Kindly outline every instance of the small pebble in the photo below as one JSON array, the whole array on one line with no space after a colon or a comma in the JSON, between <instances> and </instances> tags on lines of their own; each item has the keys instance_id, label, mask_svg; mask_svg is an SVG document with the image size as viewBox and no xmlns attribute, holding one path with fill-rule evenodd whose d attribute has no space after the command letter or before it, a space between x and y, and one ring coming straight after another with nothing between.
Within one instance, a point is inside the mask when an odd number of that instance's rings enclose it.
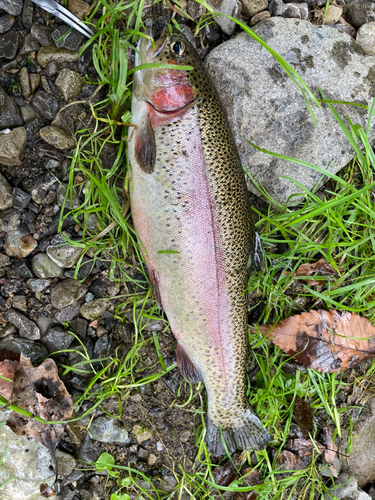
<instances>
[{"instance_id":1,"label":"small pebble","mask_svg":"<svg viewBox=\"0 0 375 500\"><path fill-rule=\"evenodd\" d=\"M57 277L58 278L62 278L64 274L64 269L57 265L50 259L46 253L41 253L34 256L32 262L32 269L34 273L37 277L42 279L53 278Z\"/></svg>"},{"instance_id":2,"label":"small pebble","mask_svg":"<svg viewBox=\"0 0 375 500\"><path fill-rule=\"evenodd\" d=\"M80 309L80 314L86 319L91 321L97 319L99 319L104 312L110 305L108 301L98 300L92 300L92 301L84 303Z\"/></svg>"}]
</instances>

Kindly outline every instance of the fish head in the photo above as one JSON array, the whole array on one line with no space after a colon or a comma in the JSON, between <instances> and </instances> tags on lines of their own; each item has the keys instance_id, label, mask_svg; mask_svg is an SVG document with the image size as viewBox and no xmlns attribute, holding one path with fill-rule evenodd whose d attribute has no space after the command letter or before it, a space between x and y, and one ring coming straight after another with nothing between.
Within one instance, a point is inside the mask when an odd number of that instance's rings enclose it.
<instances>
[{"instance_id":1,"label":"fish head","mask_svg":"<svg viewBox=\"0 0 375 500\"><path fill-rule=\"evenodd\" d=\"M162 64L168 67L153 67L139 70L134 73L133 86L133 93L138 101L145 101L151 105L156 112L165 113L178 111L188 106L200 97L199 74L204 74L204 68L195 49L183 34L177 30L172 28L171 33L166 27L159 37L155 41L147 37L142 37L138 43L135 66L146 64ZM190 71L176 69L172 66L190 66L194 69Z\"/></svg>"}]
</instances>

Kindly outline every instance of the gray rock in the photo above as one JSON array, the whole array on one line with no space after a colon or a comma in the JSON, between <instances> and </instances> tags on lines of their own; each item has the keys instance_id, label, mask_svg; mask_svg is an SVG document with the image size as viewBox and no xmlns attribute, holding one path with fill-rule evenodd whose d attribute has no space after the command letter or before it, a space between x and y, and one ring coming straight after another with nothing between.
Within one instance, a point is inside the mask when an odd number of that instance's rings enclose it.
<instances>
[{"instance_id":1,"label":"gray rock","mask_svg":"<svg viewBox=\"0 0 375 500\"><path fill-rule=\"evenodd\" d=\"M339 0L337 3L343 6L343 16L354 28L358 29L366 23L375 21L375 3L371 0Z\"/></svg>"},{"instance_id":2,"label":"gray rock","mask_svg":"<svg viewBox=\"0 0 375 500\"><path fill-rule=\"evenodd\" d=\"M22 353L25 357L29 357L33 364L40 361L48 355L47 351L44 346L37 341L30 340L25 338L23 338L18 335L13 334L7 336L0 341L0 350L5 349L18 354Z\"/></svg>"},{"instance_id":3,"label":"gray rock","mask_svg":"<svg viewBox=\"0 0 375 500\"><path fill-rule=\"evenodd\" d=\"M49 330L52 326L57 326L54 322L50 317L40 316L39 316L36 321L37 324L40 330L41 338L45 337Z\"/></svg>"},{"instance_id":4,"label":"gray rock","mask_svg":"<svg viewBox=\"0 0 375 500\"><path fill-rule=\"evenodd\" d=\"M31 199L31 195L20 189L16 187L16 188L13 189L13 207L18 210L22 210L22 209L26 208Z\"/></svg>"},{"instance_id":5,"label":"gray rock","mask_svg":"<svg viewBox=\"0 0 375 500\"><path fill-rule=\"evenodd\" d=\"M49 144L60 150L64 150L73 148L76 143L75 139L66 133L64 129L54 126L46 126L48 127L41 128L39 132L42 139Z\"/></svg>"},{"instance_id":6,"label":"gray rock","mask_svg":"<svg viewBox=\"0 0 375 500\"><path fill-rule=\"evenodd\" d=\"M51 31L50 27L41 24L36 22L32 25L31 30L31 34L33 38L37 40L41 46L47 46L47 47L51 45L51 36L50 38Z\"/></svg>"},{"instance_id":7,"label":"gray rock","mask_svg":"<svg viewBox=\"0 0 375 500\"><path fill-rule=\"evenodd\" d=\"M6 252L8 256L16 257L22 259L26 257L37 247L37 243L35 239L25 230L23 228L7 233L4 247Z\"/></svg>"},{"instance_id":8,"label":"gray rock","mask_svg":"<svg viewBox=\"0 0 375 500\"><path fill-rule=\"evenodd\" d=\"M10 185L4 177L0 173L0 211L6 210L7 209L13 206L13 198L12 189Z\"/></svg>"},{"instance_id":9,"label":"gray rock","mask_svg":"<svg viewBox=\"0 0 375 500\"><path fill-rule=\"evenodd\" d=\"M363 487L375 481L375 455L374 451L375 447L375 398L373 397L368 401L367 405L370 409L370 411L363 411L360 418L356 423L353 430L353 436L352 447L349 454L349 464L351 472L352 472L357 480L360 487Z\"/></svg>"},{"instance_id":10,"label":"gray rock","mask_svg":"<svg viewBox=\"0 0 375 500\"><path fill-rule=\"evenodd\" d=\"M268 8L268 0L241 0L242 6L242 11L245 16L251 17Z\"/></svg>"},{"instance_id":11,"label":"gray rock","mask_svg":"<svg viewBox=\"0 0 375 500\"><path fill-rule=\"evenodd\" d=\"M187 7L187 13L195 20L199 19L206 11L205 7L194 0L188 0Z\"/></svg>"},{"instance_id":12,"label":"gray rock","mask_svg":"<svg viewBox=\"0 0 375 500\"><path fill-rule=\"evenodd\" d=\"M127 444L131 441L128 436L128 431L120 425L120 423L118 419L111 417L107 415L103 415L98 417L93 420L89 428L92 439L102 442L107 443L119 442L122 443Z\"/></svg>"},{"instance_id":13,"label":"gray rock","mask_svg":"<svg viewBox=\"0 0 375 500\"><path fill-rule=\"evenodd\" d=\"M16 327L11 323L9 322L10 323L3 324L0 328L0 338L3 338L9 335L16 333L17 331Z\"/></svg>"},{"instance_id":14,"label":"gray rock","mask_svg":"<svg viewBox=\"0 0 375 500\"><path fill-rule=\"evenodd\" d=\"M0 85L0 130L6 128L11 128L19 126L23 124L22 117L17 106L14 101L10 98Z\"/></svg>"},{"instance_id":15,"label":"gray rock","mask_svg":"<svg viewBox=\"0 0 375 500\"><path fill-rule=\"evenodd\" d=\"M356 30L352 27L348 25L342 24L337 24L333 25L329 25L331 29L332 28L335 29L342 33L348 34L350 36L354 38L356 37Z\"/></svg>"},{"instance_id":16,"label":"gray rock","mask_svg":"<svg viewBox=\"0 0 375 500\"><path fill-rule=\"evenodd\" d=\"M80 314L86 319L91 321L97 319L99 319L104 312L109 306L109 302L100 300L93 300L95 301L85 302L80 309Z\"/></svg>"},{"instance_id":17,"label":"gray rock","mask_svg":"<svg viewBox=\"0 0 375 500\"><path fill-rule=\"evenodd\" d=\"M64 48L71 51L78 51L83 44L85 38L82 34L75 30L71 30L68 26L64 25L59 25L52 33L52 38L55 43L56 47L60 48Z\"/></svg>"},{"instance_id":18,"label":"gray rock","mask_svg":"<svg viewBox=\"0 0 375 500\"><path fill-rule=\"evenodd\" d=\"M51 94L52 92L48 79L43 75L40 78L40 82L43 89L47 94Z\"/></svg>"},{"instance_id":19,"label":"gray rock","mask_svg":"<svg viewBox=\"0 0 375 500\"><path fill-rule=\"evenodd\" d=\"M8 31L13 27L15 20L14 16L8 15L10 14L6 14L2 16L0 16L0 34L6 33Z\"/></svg>"},{"instance_id":20,"label":"gray rock","mask_svg":"<svg viewBox=\"0 0 375 500\"><path fill-rule=\"evenodd\" d=\"M39 278L44 279L53 278L57 277L58 278L62 278L64 274L64 269L57 265L50 259L46 253L39 253L33 257L32 262L32 269L35 275Z\"/></svg>"},{"instance_id":21,"label":"gray rock","mask_svg":"<svg viewBox=\"0 0 375 500\"><path fill-rule=\"evenodd\" d=\"M81 302L80 301L66 307L62 309L53 309L52 313L53 315L53 320L57 323L63 323L68 322L72 320L77 317L80 311Z\"/></svg>"},{"instance_id":22,"label":"gray rock","mask_svg":"<svg viewBox=\"0 0 375 500\"><path fill-rule=\"evenodd\" d=\"M50 285L50 281L47 279L30 279L26 282L31 291L35 293L36 292L40 292L44 290Z\"/></svg>"},{"instance_id":23,"label":"gray rock","mask_svg":"<svg viewBox=\"0 0 375 500\"><path fill-rule=\"evenodd\" d=\"M286 4L281 0L271 0L269 7L270 12L274 16L280 16L286 18L307 19L306 12L306 8L308 16L308 6L303 6L303 4L297 3L290 3Z\"/></svg>"},{"instance_id":24,"label":"gray rock","mask_svg":"<svg viewBox=\"0 0 375 500\"><path fill-rule=\"evenodd\" d=\"M54 61L52 61L48 63L45 69L45 70L47 77L52 77L57 73L59 68L57 63Z\"/></svg>"},{"instance_id":25,"label":"gray rock","mask_svg":"<svg viewBox=\"0 0 375 500\"><path fill-rule=\"evenodd\" d=\"M39 131L42 125L41 118L37 118L32 120L25 125L25 128L28 140L32 142L40 141L40 138Z\"/></svg>"},{"instance_id":26,"label":"gray rock","mask_svg":"<svg viewBox=\"0 0 375 500\"><path fill-rule=\"evenodd\" d=\"M85 298L85 302L89 302L95 299L95 296L90 292L86 294Z\"/></svg>"},{"instance_id":27,"label":"gray rock","mask_svg":"<svg viewBox=\"0 0 375 500\"><path fill-rule=\"evenodd\" d=\"M11 260L10 259L7 255L0 253L0 268L8 266L11 264Z\"/></svg>"},{"instance_id":28,"label":"gray rock","mask_svg":"<svg viewBox=\"0 0 375 500\"><path fill-rule=\"evenodd\" d=\"M72 320L69 325L69 329L75 333L79 336L83 338L86 336L87 329L88 323L87 321L81 318L77 318L73 320Z\"/></svg>"},{"instance_id":29,"label":"gray rock","mask_svg":"<svg viewBox=\"0 0 375 500\"><path fill-rule=\"evenodd\" d=\"M73 279L67 279L57 284L52 288L51 293L51 303L54 307L58 309L62 309L78 301L82 297L84 296L87 291L87 286L83 284L77 280Z\"/></svg>"},{"instance_id":30,"label":"gray rock","mask_svg":"<svg viewBox=\"0 0 375 500\"><path fill-rule=\"evenodd\" d=\"M56 326L49 329L46 334L42 337L41 341L46 348L50 354L60 350L64 350L68 349L74 339L74 337L66 330L60 326Z\"/></svg>"},{"instance_id":31,"label":"gray rock","mask_svg":"<svg viewBox=\"0 0 375 500\"><path fill-rule=\"evenodd\" d=\"M16 435L8 426L4 425L0 427L0 449L6 450L5 456L0 469L0 484L6 483L9 478L14 478L1 488L1 500L13 500L17 499L28 500L38 500L43 498L40 494L40 488L42 484L48 484L51 488L54 484L55 476L53 470L51 470L51 454L49 450L35 439L30 439L25 436Z\"/></svg>"},{"instance_id":32,"label":"gray rock","mask_svg":"<svg viewBox=\"0 0 375 500\"><path fill-rule=\"evenodd\" d=\"M17 230L20 224L21 212L18 210L13 209L9 209L0 212L0 231L8 233Z\"/></svg>"},{"instance_id":33,"label":"gray rock","mask_svg":"<svg viewBox=\"0 0 375 500\"><path fill-rule=\"evenodd\" d=\"M278 202L285 203L290 195L302 192L296 185L279 176L283 175L295 179L310 191L322 177L313 170L269 156L257 151L249 144L248 140L265 149L308 162L330 170L335 173L348 164L354 154L347 140L329 109L324 106L320 109L313 107L317 122L315 126L299 90L285 74L271 55L246 34L242 34L212 50L206 62L210 74L215 84L228 117L243 165ZM307 22L275 17L260 23L252 29L299 72L312 92L319 86L328 98L351 102L355 93L356 101L370 104L375 91L374 82L375 58L364 53L363 49L351 38L325 26L314 26ZM367 115L352 106L347 106L341 115L348 115L353 123L359 123L366 127ZM254 186L249 181L248 186L253 193L259 194ZM374 136L373 125L370 129L370 139ZM291 203L300 201L294 198Z\"/></svg>"},{"instance_id":34,"label":"gray rock","mask_svg":"<svg viewBox=\"0 0 375 500\"><path fill-rule=\"evenodd\" d=\"M33 21L33 2L30 0L24 0L23 4L22 17L22 22L23 26L27 29L31 29L31 28Z\"/></svg>"},{"instance_id":35,"label":"gray rock","mask_svg":"<svg viewBox=\"0 0 375 500\"><path fill-rule=\"evenodd\" d=\"M55 246L50 245L46 250L48 255L55 263L61 267L68 268L73 268L77 263L82 253L83 248L73 246L68 244L63 245Z\"/></svg>"},{"instance_id":36,"label":"gray rock","mask_svg":"<svg viewBox=\"0 0 375 500\"><path fill-rule=\"evenodd\" d=\"M79 452L78 459L84 462L90 462L88 463L94 462L98 459L99 455L99 449L98 449L90 438L88 434L86 434L82 442L82 444Z\"/></svg>"},{"instance_id":37,"label":"gray rock","mask_svg":"<svg viewBox=\"0 0 375 500\"><path fill-rule=\"evenodd\" d=\"M21 14L22 8L23 5L22 0L0 0L0 9L4 10L7 13L11 15L17 16Z\"/></svg>"},{"instance_id":38,"label":"gray rock","mask_svg":"<svg viewBox=\"0 0 375 500\"><path fill-rule=\"evenodd\" d=\"M241 12L242 6L239 0L207 0L207 4L211 6L215 13L219 13L227 15L232 17L239 18ZM236 25L233 21L224 16L214 16L215 20L225 34L230 35L234 32Z\"/></svg>"},{"instance_id":39,"label":"gray rock","mask_svg":"<svg viewBox=\"0 0 375 500\"><path fill-rule=\"evenodd\" d=\"M47 194L49 190L53 185L56 181L55 177L48 172L46 174L39 177L35 179L32 185L31 194L32 199L37 205L44 204Z\"/></svg>"},{"instance_id":40,"label":"gray rock","mask_svg":"<svg viewBox=\"0 0 375 500\"><path fill-rule=\"evenodd\" d=\"M31 95L31 88L30 83L28 70L27 70L26 66L25 66L21 68L20 73L20 82L22 95L27 98Z\"/></svg>"},{"instance_id":41,"label":"gray rock","mask_svg":"<svg viewBox=\"0 0 375 500\"><path fill-rule=\"evenodd\" d=\"M59 478L70 476L74 470L76 466L76 462L72 456L64 452L57 448L55 452L58 468ZM75 477L81 477L84 475L79 470L80 474ZM64 481L65 485L67 483Z\"/></svg>"},{"instance_id":42,"label":"gray rock","mask_svg":"<svg viewBox=\"0 0 375 500\"><path fill-rule=\"evenodd\" d=\"M3 58L10 60L13 60L16 56L18 50L20 35L18 31L11 30L6 33L0 35L0 59Z\"/></svg>"},{"instance_id":43,"label":"gray rock","mask_svg":"<svg viewBox=\"0 0 375 500\"><path fill-rule=\"evenodd\" d=\"M7 313L8 320L19 329L19 334L20 336L29 340L38 340L40 337L40 331L38 327L35 323L25 316L19 312L11 308Z\"/></svg>"},{"instance_id":44,"label":"gray rock","mask_svg":"<svg viewBox=\"0 0 375 500\"><path fill-rule=\"evenodd\" d=\"M0 134L0 163L9 166L16 166L21 164L23 156L26 143L27 137L26 131L24 127L20 127L13 129L9 134Z\"/></svg>"},{"instance_id":45,"label":"gray rock","mask_svg":"<svg viewBox=\"0 0 375 500\"><path fill-rule=\"evenodd\" d=\"M29 279L33 277L33 274L29 266L28 262L24 259L18 259L15 263L14 268L15 274L21 278L25 279Z\"/></svg>"},{"instance_id":46,"label":"gray rock","mask_svg":"<svg viewBox=\"0 0 375 500\"><path fill-rule=\"evenodd\" d=\"M28 54L34 51L38 51L40 47L39 43L31 34L27 34L25 38L22 46L20 50L20 55L23 55Z\"/></svg>"},{"instance_id":47,"label":"gray rock","mask_svg":"<svg viewBox=\"0 0 375 500\"><path fill-rule=\"evenodd\" d=\"M357 41L365 51L367 54L375 55L375 22L371 22L366 24L365 24L358 30L357 35Z\"/></svg>"},{"instance_id":48,"label":"gray rock","mask_svg":"<svg viewBox=\"0 0 375 500\"><path fill-rule=\"evenodd\" d=\"M43 68L45 68L49 62L54 61L59 65L65 62L69 62L72 63L78 60L79 51L71 51L64 48L57 48L53 46L48 47L41 47L38 53L37 57L37 61L39 65Z\"/></svg>"},{"instance_id":49,"label":"gray rock","mask_svg":"<svg viewBox=\"0 0 375 500\"><path fill-rule=\"evenodd\" d=\"M45 166L46 169L51 170L62 167L61 166L61 162L58 161L53 159L49 159L51 160L48 160Z\"/></svg>"},{"instance_id":50,"label":"gray rock","mask_svg":"<svg viewBox=\"0 0 375 500\"><path fill-rule=\"evenodd\" d=\"M336 486L329 489L329 495L325 494L324 496L325 500L333 498L341 499L360 500L371 500L371 497L366 493L358 488L358 484L356 479L353 475L351 478L348 474L341 474L338 479L335 479Z\"/></svg>"},{"instance_id":51,"label":"gray rock","mask_svg":"<svg viewBox=\"0 0 375 500\"><path fill-rule=\"evenodd\" d=\"M27 301L26 296L22 295L14 295L13 298L12 303L12 307L17 310L22 312L25 313L27 312ZM35 340L37 339L33 339L31 340Z\"/></svg>"},{"instance_id":52,"label":"gray rock","mask_svg":"<svg viewBox=\"0 0 375 500\"><path fill-rule=\"evenodd\" d=\"M66 200L65 201L65 198L67 190L67 186L64 184L59 184L58 188L57 189L57 203L59 207L62 207L64 204L64 208L71 210L73 208L78 208L80 204L78 195L75 190L74 192L73 190L72 199L72 204L71 202L70 195L68 196Z\"/></svg>"},{"instance_id":53,"label":"gray rock","mask_svg":"<svg viewBox=\"0 0 375 500\"><path fill-rule=\"evenodd\" d=\"M38 91L33 98L31 102L32 106L40 116L48 120L52 120L58 112L59 108L59 104L57 100L52 96L48 94L43 91Z\"/></svg>"},{"instance_id":54,"label":"gray rock","mask_svg":"<svg viewBox=\"0 0 375 500\"><path fill-rule=\"evenodd\" d=\"M80 94L83 84L83 80L80 74L72 70L65 68L60 73L56 79L55 83L65 99L68 100Z\"/></svg>"}]
</instances>

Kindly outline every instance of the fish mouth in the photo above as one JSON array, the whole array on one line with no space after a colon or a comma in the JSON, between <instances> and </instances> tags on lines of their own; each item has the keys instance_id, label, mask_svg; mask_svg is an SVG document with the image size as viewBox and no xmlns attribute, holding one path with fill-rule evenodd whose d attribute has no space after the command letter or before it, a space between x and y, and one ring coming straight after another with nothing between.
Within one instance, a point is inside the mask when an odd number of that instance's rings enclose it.
<instances>
[{"instance_id":1,"label":"fish mouth","mask_svg":"<svg viewBox=\"0 0 375 500\"><path fill-rule=\"evenodd\" d=\"M200 103L201 99L200 98L196 98L184 106L180 108L173 110L161 110L156 107L153 103L148 100L144 101L153 109L153 111L161 115L174 117L172 116L177 115L183 114L193 107Z\"/></svg>"}]
</instances>

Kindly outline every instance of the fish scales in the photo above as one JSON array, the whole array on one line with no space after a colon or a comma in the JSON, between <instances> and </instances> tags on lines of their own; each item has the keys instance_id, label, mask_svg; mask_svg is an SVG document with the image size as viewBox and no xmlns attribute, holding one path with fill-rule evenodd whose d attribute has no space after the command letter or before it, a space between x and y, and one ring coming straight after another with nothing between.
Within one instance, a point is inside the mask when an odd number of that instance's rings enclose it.
<instances>
[{"instance_id":1,"label":"fish scales","mask_svg":"<svg viewBox=\"0 0 375 500\"><path fill-rule=\"evenodd\" d=\"M254 261L259 257L260 248L253 228L249 198L240 161L231 131L217 94L196 52L181 33L174 31L171 37L166 30L153 46L144 39L140 42L136 63L157 62L191 65L194 69L190 72L152 69L135 72L131 119L139 128L129 134L128 153L131 166L131 203L133 219L156 297L166 313L177 342L177 360L182 374L191 381L203 381L207 392L208 404L206 442L214 455L225 453L224 441L228 450L243 449L258 449L265 446L269 436L249 407L246 394L247 312L246 288L248 277L248 261L251 253ZM172 48L177 43L184 45L185 57L174 58Z\"/></svg>"}]
</instances>

